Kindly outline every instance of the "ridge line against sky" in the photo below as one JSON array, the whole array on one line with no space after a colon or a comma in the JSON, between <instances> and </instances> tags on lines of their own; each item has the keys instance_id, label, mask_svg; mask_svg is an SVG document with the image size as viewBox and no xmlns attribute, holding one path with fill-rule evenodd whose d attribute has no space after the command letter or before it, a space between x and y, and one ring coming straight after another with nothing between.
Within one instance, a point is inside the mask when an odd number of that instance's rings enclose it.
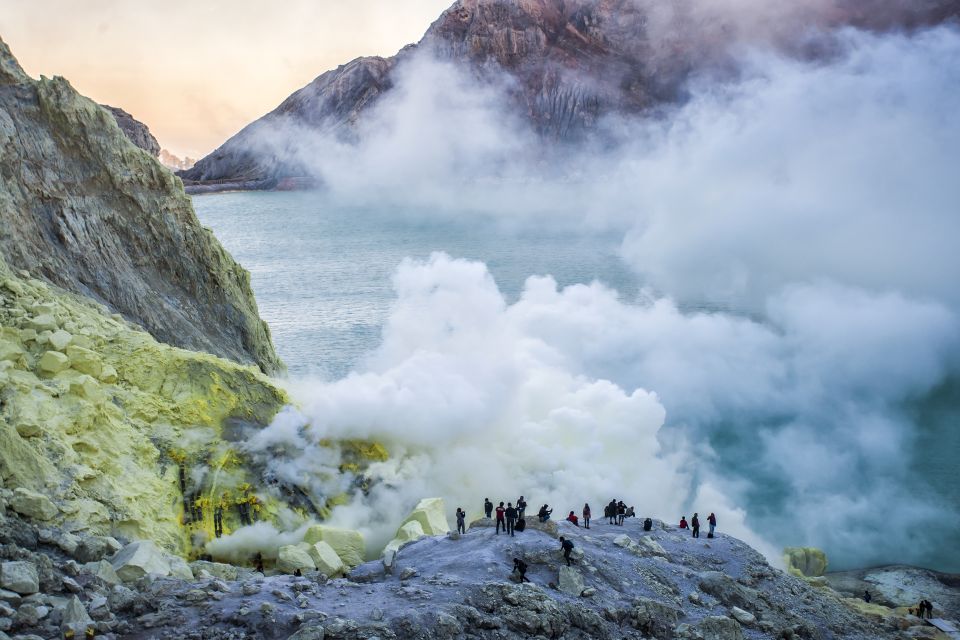
<instances>
[{"instance_id":1,"label":"ridge line against sky","mask_svg":"<svg viewBox=\"0 0 960 640\"><path fill-rule=\"evenodd\" d=\"M162 147L180 156L203 157L247 124L273 109L286 97L321 74L362 55L394 55L401 47L417 41L452 0L286 0L281 11L265 0L168 0L158 3L94 0L78 3L67 0L4 0L0 20L0 34L30 76L64 76L83 94L99 102L121 107L149 126Z\"/></svg>"}]
</instances>

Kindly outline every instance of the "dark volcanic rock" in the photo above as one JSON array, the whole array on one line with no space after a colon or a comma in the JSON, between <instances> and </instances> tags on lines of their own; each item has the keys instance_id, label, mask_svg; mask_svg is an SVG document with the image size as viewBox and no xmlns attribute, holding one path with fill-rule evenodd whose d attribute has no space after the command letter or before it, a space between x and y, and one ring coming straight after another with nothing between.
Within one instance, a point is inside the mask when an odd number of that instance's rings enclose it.
<instances>
[{"instance_id":1,"label":"dark volcanic rock","mask_svg":"<svg viewBox=\"0 0 960 640\"><path fill-rule=\"evenodd\" d=\"M658 0L458 0L433 23L419 44L408 46L392 58L361 58L323 74L264 117L254 122L190 169L179 173L186 183L226 183L233 187L244 182L272 189L280 178L310 175L311 168L297 159L302 141L270 134L283 123L349 140L355 136L355 126L393 85L394 70L418 51L452 63L480 80L506 80L508 106L547 143L567 143L592 134L605 116L647 114L684 100L689 77L718 74L724 77L736 72L730 53L740 43L762 43L801 57L830 55L830 40L811 36L846 25L875 30L908 29L938 23L960 15L959 0L923 0L908 3L891 0L827 0L817 3L758 3L755 11L732 11L730 6L705 1L662 2Z\"/></svg>"},{"instance_id":2,"label":"dark volcanic rock","mask_svg":"<svg viewBox=\"0 0 960 640\"><path fill-rule=\"evenodd\" d=\"M155 157L159 157L161 148L158 142L145 124L133 118L133 116L120 108L107 105L100 105L113 114L120 128L130 141L140 148L146 151Z\"/></svg>"},{"instance_id":3,"label":"dark volcanic rock","mask_svg":"<svg viewBox=\"0 0 960 640\"><path fill-rule=\"evenodd\" d=\"M76 92L64 78L33 80L24 73L6 46L0 40L0 252L10 266L97 301L137 323L160 340L182 347L209 352L241 362L256 364L269 373L282 369L264 322L259 317L247 274L199 222L179 180L154 158L133 145L121 131L112 114Z\"/></svg>"}]
</instances>

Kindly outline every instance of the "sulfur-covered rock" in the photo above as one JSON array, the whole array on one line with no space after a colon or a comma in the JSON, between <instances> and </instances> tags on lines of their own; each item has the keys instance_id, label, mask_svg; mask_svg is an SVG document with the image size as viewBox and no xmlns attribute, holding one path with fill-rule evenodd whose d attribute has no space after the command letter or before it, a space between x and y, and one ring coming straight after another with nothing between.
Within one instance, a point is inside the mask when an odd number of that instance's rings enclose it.
<instances>
[{"instance_id":1,"label":"sulfur-covered rock","mask_svg":"<svg viewBox=\"0 0 960 640\"><path fill-rule=\"evenodd\" d=\"M70 361L71 368L96 378L100 378L103 371L103 365L99 356L92 350L77 346L71 346L66 348L66 354Z\"/></svg>"},{"instance_id":2,"label":"sulfur-covered rock","mask_svg":"<svg viewBox=\"0 0 960 640\"><path fill-rule=\"evenodd\" d=\"M326 541L320 541L310 545L307 551L315 566L320 572L331 578L342 575L347 571L347 567L332 547Z\"/></svg>"},{"instance_id":3,"label":"sulfur-covered rock","mask_svg":"<svg viewBox=\"0 0 960 640\"><path fill-rule=\"evenodd\" d=\"M190 566L182 557L170 555L167 558L169 566L169 571L171 576L184 580L193 580L195 577Z\"/></svg>"},{"instance_id":4,"label":"sulfur-covered rock","mask_svg":"<svg viewBox=\"0 0 960 640\"><path fill-rule=\"evenodd\" d=\"M238 579L239 575L239 571L238 567L228 564L208 561L195 561L188 564L194 575L199 575L201 571L205 571L212 576L223 580L234 581Z\"/></svg>"},{"instance_id":5,"label":"sulfur-covered rock","mask_svg":"<svg viewBox=\"0 0 960 640\"><path fill-rule=\"evenodd\" d=\"M41 372L52 375L68 369L70 365L69 357L58 351L47 351L41 357L38 363L38 367Z\"/></svg>"},{"instance_id":6,"label":"sulfur-covered rock","mask_svg":"<svg viewBox=\"0 0 960 640\"><path fill-rule=\"evenodd\" d=\"M21 360L24 354L23 348L15 342L0 338L0 361L16 362Z\"/></svg>"},{"instance_id":7,"label":"sulfur-covered rock","mask_svg":"<svg viewBox=\"0 0 960 640\"><path fill-rule=\"evenodd\" d=\"M20 487L15 490L10 502L10 507L18 513L29 518L40 521L48 521L52 519L57 515L59 511L57 507L47 496L25 488Z\"/></svg>"},{"instance_id":8,"label":"sulfur-covered rock","mask_svg":"<svg viewBox=\"0 0 960 640\"><path fill-rule=\"evenodd\" d=\"M404 523L399 529L395 537L386 546L382 554L385 564L390 566L397 552L406 544L416 540L426 535L419 521L415 520Z\"/></svg>"},{"instance_id":9,"label":"sulfur-covered rock","mask_svg":"<svg viewBox=\"0 0 960 640\"><path fill-rule=\"evenodd\" d=\"M111 563L119 578L125 582L135 581L147 575L167 576L171 574L170 562L160 549L150 540L141 540L129 544L125 547L112 558Z\"/></svg>"},{"instance_id":10,"label":"sulfur-covered rock","mask_svg":"<svg viewBox=\"0 0 960 640\"><path fill-rule=\"evenodd\" d=\"M29 327L38 333L46 331L54 332L59 328L57 321L52 314L47 313L36 316L29 321Z\"/></svg>"},{"instance_id":11,"label":"sulfur-covered rock","mask_svg":"<svg viewBox=\"0 0 960 640\"><path fill-rule=\"evenodd\" d=\"M71 343L73 337L69 332L59 329L54 331L48 339L48 344L55 349L59 351L64 351Z\"/></svg>"},{"instance_id":12,"label":"sulfur-covered rock","mask_svg":"<svg viewBox=\"0 0 960 640\"><path fill-rule=\"evenodd\" d=\"M277 569L285 573L293 574L297 569L304 571L315 570L316 566L308 550L309 545L287 545L281 546L278 550Z\"/></svg>"},{"instance_id":13,"label":"sulfur-covered rock","mask_svg":"<svg viewBox=\"0 0 960 640\"><path fill-rule=\"evenodd\" d=\"M304 542L311 544L322 541L328 544L345 564L351 567L357 566L363 563L365 556L365 544L362 535L357 531L320 525L314 525L307 529L304 538Z\"/></svg>"},{"instance_id":14,"label":"sulfur-covered rock","mask_svg":"<svg viewBox=\"0 0 960 640\"><path fill-rule=\"evenodd\" d=\"M826 571L828 564L828 560L824 552L820 549L809 547L790 547L784 549L783 559L789 573L801 577L814 577L823 576Z\"/></svg>"},{"instance_id":15,"label":"sulfur-covered rock","mask_svg":"<svg viewBox=\"0 0 960 640\"><path fill-rule=\"evenodd\" d=\"M39 578L36 565L27 561L11 561L0 564L0 587L22 595L33 594L39 592Z\"/></svg>"},{"instance_id":16,"label":"sulfur-covered rock","mask_svg":"<svg viewBox=\"0 0 960 640\"><path fill-rule=\"evenodd\" d=\"M421 500L410 514L405 520L404 523L415 521L419 522L425 535L444 535L450 531L449 525L446 516L445 504L443 498L426 498Z\"/></svg>"},{"instance_id":17,"label":"sulfur-covered rock","mask_svg":"<svg viewBox=\"0 0 960 640\"><path fill-rule=\"evenodd\" d=\"M118 374L116 370L113 366L109 365L104 365L102 368L101 373L99 377L101 381L107 384L113 384L117 382L118 378Z\"/></svg>"}]
</instances>

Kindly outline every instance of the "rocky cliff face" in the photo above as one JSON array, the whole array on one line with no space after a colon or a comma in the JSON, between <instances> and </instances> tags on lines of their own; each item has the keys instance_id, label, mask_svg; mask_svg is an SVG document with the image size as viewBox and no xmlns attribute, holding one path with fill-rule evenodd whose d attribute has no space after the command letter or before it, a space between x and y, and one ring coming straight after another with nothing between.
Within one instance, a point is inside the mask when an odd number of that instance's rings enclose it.
<instances>
[{"instance_id":1,"label":"rocky cliff face","mask_svg":"<svg viewBox=\"0 0 960 640\"><path fill-rule=\"evenodd\" d=\"M391 58L361 58L322 75L289 98L275 110L250 125L188 171L179 172L186 182L226 183L229 187L272 188L283 177L308 175L310 165L298 161L296 144L270 133L277 123L290 123L350 140L355 134L354 127L392 86L396 66L418 51L455 64L482 81L497 80L508 87L508 106L547 143L575 142L595 132L604 116L649 114L661 107L684 100L686 81L693 75L734 73L729 51L739 43L760 41L799 56L826 55L830 47L808 36L812 29L828 30L847 25L876 30L912 28L938 23L960 14L958 0L926 0L909 4L890 0L826 0L816 3L800 3L748 12L704 2L690 1L664 3L656 0L458 0L432 24L421 41Z\"/></svg>"},{"instance_id":2,"label":"rocky cliff face","mask_svg":"<svg viewBox=\"0 0 960 640\"><path fill-rule=\"evenodd\" d=\"M100 105L113 114L119 127L131 142L151 155L155 157L159 157L161 149L159 143L145 124L137 120L123 109L106 105Z\"/></svg>"},{"instance_id":3,"label":"rocky cliff face","mask_svg":"<svg viewBox=\"0 0 960 640\"><path fill-rule=\"evenodd\" d=\"M10 266L102 303L169 344L212 353L243 363L254 363L268 373L284 368L274 350L266 324L259 319L247 272L237 265L208 230L201 227L178 179L149 154L129 142L112 114L79 94L63 78L33 80L23 72L5 44L0 41L0 252Z\"/></svg>"}]
</instances>

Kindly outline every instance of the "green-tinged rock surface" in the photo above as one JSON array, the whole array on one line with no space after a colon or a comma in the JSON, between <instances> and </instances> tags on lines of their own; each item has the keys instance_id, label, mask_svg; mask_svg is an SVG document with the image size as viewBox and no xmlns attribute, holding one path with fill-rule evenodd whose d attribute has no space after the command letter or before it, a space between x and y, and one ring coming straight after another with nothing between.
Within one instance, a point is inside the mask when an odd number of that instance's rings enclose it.
<instances>
[{"instance_id":1,"label":"green-tinged rock surface","mask_svg":"<svg viewBox=\"0 0 960 640\"><path fill-rule=\"evenodd\" d=\"M347 568L344 563L333 548L327 542L321 541L310 545L307 551L318 570L329 577L335 577L341 575L346 572Z\"/></svg>"},{"instance_id":2,"label":"green-tinged rock surface","mask_svg":"<svg viewBox=\"0 0 960 640\"><path fill-rule=\"evenodd\" d=\"M168 344L216 354L241 363L255 364L268 373L284 369L273 347L268 328L259 317L247 274L227 253L209 230L201 226L179 180L150 153L134 145L120 129L114 114L79 94L63 77L32 79L23 71L6 45L0 40L0 253L12 268L30 271L30 275L100 302ZM38 308L23 318L22 329L35 331L51 354L62 352L70 343L77 344L76 331L57 325L53 312ZM46 355L42 371L53 376L64 369L62 356ZM74 368L98 378L96 363L91 361L88 368Z\"/></svg>"},{"instance_id":3,"label":"green-tinged rock surface","mask_svg":"<svg viewBox=\"0 0 960 640\"><path fill-rule=\"evenodd\" d=\"M309 552L310 546L305 544L295 544L293 545L284 545L279 547L276 567L279 571L292 574L298 570L303 571L309 571L317 568Z\"/></svg>"},{"instance_id":4,"label":"green-tinged rock surface","mask_svg":"<svg viewBox=\"0 0 960 640\"><path fill-rule=\"evenodd\" d=\"M254 367L165 345L98 305L39 280L16 274L0 259L0 417L0 477L4 486L15 490L9 506L26 519L50 522L69 531L153 540L168 551L187 553L212 536L214 503L225 503L223 526L227 531L241 526L235 502L243 501L269 516L271 497L258 494L256 478L224 436L225 430L238 423L255 427L267 424L287 400L285 394ZM61 332L72 336L63 351L51 350L50 338Z\"/></svg>"}]
</instances>

